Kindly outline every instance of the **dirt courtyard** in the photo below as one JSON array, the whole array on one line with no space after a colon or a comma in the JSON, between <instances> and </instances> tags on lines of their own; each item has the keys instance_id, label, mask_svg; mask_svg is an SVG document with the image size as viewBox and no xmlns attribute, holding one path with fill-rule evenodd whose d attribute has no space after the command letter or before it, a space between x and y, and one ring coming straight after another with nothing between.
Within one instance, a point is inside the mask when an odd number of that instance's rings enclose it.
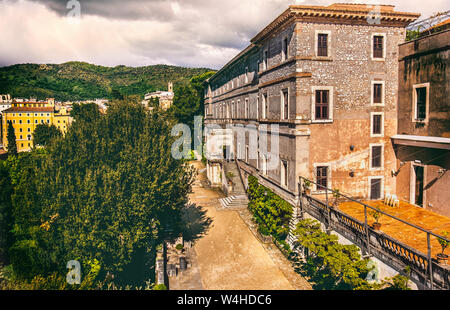
<instances>
[{"instance_id":1,"label":"dirt courtyard","mask_svg":"<svg viewBox=\"0 0 450 310\"><path fill-rule=\"evenodd\" d=\"M212 225L206 235L196 241L194 248L203 289L210 290L290 290L299 289L294 287L273 260L264 247L249 229L237 211L219 210L215 209L221 204L217 200L222 197L220 192L216 190L202 187L200 181L205 178L204 174L200 174L190 197L191 203L204 207L207 212L207 216L213 220ZM194 165L200 170L205 167L197 161Z\"/></svg>"}]
</instances>

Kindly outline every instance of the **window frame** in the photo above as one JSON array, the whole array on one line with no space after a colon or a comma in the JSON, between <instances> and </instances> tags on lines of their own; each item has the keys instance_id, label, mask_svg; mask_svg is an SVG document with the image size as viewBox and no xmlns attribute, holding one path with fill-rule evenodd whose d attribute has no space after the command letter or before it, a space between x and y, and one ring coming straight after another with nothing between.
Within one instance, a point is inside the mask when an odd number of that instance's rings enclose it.
<instances>
[{"instance_id":1,"label":"window frame","mask_svg":"<svg viewBox=\"0 0 450 310\"><path fill-rule=\"evenodd\" d=\"M331 50L330 46L331 40L331 31L327 30L316 30L315 33L315 56L319 58L326 59L327 59L331 57ZM327 35L327 56L320 56L319 53L319 35Z\"/></svg>"},{"instance_id":2,"label":"window frame","mask_svg":"<svg viewBox=\"0 0 450 310\"><path fill-rule=\"evenodd\" d=\"M384 80L372 80L371 83L371 106L385 106L386 84ZM374 99L375 91L374 93L375 84L380 84L382 85L381 96L381 103L375 103Z\"/></svg>"},{"instance_id":3,"label":"window frame","mask_svg":"<svg viewBox=\"0 0 450 310\"><path fill-rule=\"evenodd\" d=\"M250 98L245 98L244 105L244 115L245 119L249 119L250 118L249 113L250 115L249 99Z\"/></svg>"},{"instance_id":4,"label":"window frame","mask_svg":"<svg viewBox=\"0 0 450 310\"><path fill-rule=\"evenodd\" d=\"M280 185L284 188L288 188L288 184L289 184L288 180L289 176L289 161L286 159L281 159L280 162Z\"/></svg>"},{"instance_id":5,"label":"window frame","mask_svg":"<svg viewBox=\"0 0 450 310\"><path fill-rule=\"evenodd\" d=\"M289 92L289 88L285 88L280 91L280 104L281 102L280 109L280 119L283 120L289 120L290 110L290 103ZM285 115L285 104L286 106L285 94L287 94L286 99L287 97L287 115Z\"/></svg>"},{"instance_id":6,"label":"window frame","mask_svg":"<svg viewBox=\"0 0 450 310\"><path fill-rule=\"evenodd\" d=\"M377 199L374 200L380 200L384 199L384 176L369 176L368 179L368 199L371 200L372 200L372 180L377 180L377 179L381 180L380 185L380 197Z\"/></svg>"},{"instance_id":7,"label":"window frame","mask_svg":"<svg viewBox=\"0 0 450 310\"><path fill-rule=\"evenodd\" d=\"M313 164L314 170L314 182L317 183L319 183L317 177L317 169L320 167L327 167L327 188L332 188L331 184L332 180L331 175L332 177L331 170L331 164L327 163L315 163ZM316 183L313 188L314 188L312 192L314 194L322 194L326 192L326 190L321 189L319 190Z\"/></svg>"},{"instance_id":8,"label":"window frame","mask_svg":"<svg viewBox=\"0 0 450 310\"><path fill-rule=\"evenodd\" d=\"M314 123L332 123L333 121L333 116L334 94L334 87L332 86L312 86L311 89L312 93L311 100L311 122ZM321 90L327 90L329 91L328 106L328 119L316 119L316 91L320 91Z\"/></svg>"},{"instance_id":9,"label":"window frame","mask_svg":"<svg viewBox=\"0 0 450 310\"><path fill-rule=\"evenodd\" d=\"M377 171L384 170L384 144L382 143L373 143L369 144L369 167L371 171ZM372 162L373 164L373 147L381 147L381 152L380 167L373 167Z\"/></svg>"},{"instance_id":10,"label":"window frame","mask_svg":"<svg viewBox=\"0 0 450 310\"><path fill-rule=\"evenodd\" d=\"M371 57L372 61L384 61L386 60L386 56L387 44L386 33L372 33L371 36ZM374 57L374 38L377 37L383 37L383 47L382 56L384 57Z\"/></svg>"},{"instance_id":11,"label":"window frame","mask_svg":"<svg viewBox=\"0 0 450 310\"><path fill-rule=\"evenodd\" d=\"M379 137L384 137L384 112L371 112L370 115L370 137L374 138ZM382 131L378 134L377 134L373 132L374 124L374 116L376 115L380 115L381 117L380 131Z\"/></svg>"},{"instance_id":12,"label":"window frame","mask_svg":"<svg viewBox=\"0 0 450 310\"><path fill-rule=\"evenodd\" d=\"M289 57L289 39L287 35L283 37L282 42L281 59L282 62L286 61Z\"/></svg>"},{"instance_id":13,"label":"window frame","mask_svg":"<svg viewBox=\"0 0 450 310\"><path fill-rule=\"evenodd\" d=\"M261 118L265 120L269 119L268 118L268 111L269 113L268 104L268 93L266 92L262 94L262 113Z\"/></svg>"},{"instance_id":14,"label":"window frame","mask_svg":"<svg viewBox=\"0 0 450 310\"><path fill-rule=\"evenodd\" d=\"M414 84L413 86L412 109L412 122L419 123L427 123L429 122L429 118L430 96L430 83L429 82L427 83ZM417 89L419 88L426 88L426 94L425 111L426 115L425 119L418 119L416 118L417 114Z\"/></svg>"},{"instance_id":15,"label":"window frame","mask_svg":"<svg viewBox=\"0 0 450 310\"><path fill-rule=\"evenodd\" d=\"M263 71L264 71L268 70L269 66L269 55L268 48L265 48L263 51Z\"/></svg>"}]
</instances>

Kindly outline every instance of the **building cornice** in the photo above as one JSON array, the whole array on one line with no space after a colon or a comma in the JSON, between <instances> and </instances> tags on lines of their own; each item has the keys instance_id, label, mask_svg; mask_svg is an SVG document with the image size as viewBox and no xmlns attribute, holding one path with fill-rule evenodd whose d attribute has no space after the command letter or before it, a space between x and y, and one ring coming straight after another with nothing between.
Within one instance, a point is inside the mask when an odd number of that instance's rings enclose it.
<instances>
[{"instance_id":1,"label":"building cornice","mask_svg":"<svg viewBox=\"0 0 450 310\"><path fill-rule=\"evenodd\" d=\"M357 24L364 23L370 25L367 20L371 16L379 17L380 24L374 24L378 26L405 27L410 23L416 20L421 15L416 13L396 12L393 10L393 6L379 5L380 11L375 10L376 6L366 5L334 4L327 7L321 6L312 6L292 5L251 40L251 43L257 44L268 37L272 32L280 27L284 24L293 20L298 21L321 23L323 22L334 23L340 23Z\"/></svg>"}]
</instances>

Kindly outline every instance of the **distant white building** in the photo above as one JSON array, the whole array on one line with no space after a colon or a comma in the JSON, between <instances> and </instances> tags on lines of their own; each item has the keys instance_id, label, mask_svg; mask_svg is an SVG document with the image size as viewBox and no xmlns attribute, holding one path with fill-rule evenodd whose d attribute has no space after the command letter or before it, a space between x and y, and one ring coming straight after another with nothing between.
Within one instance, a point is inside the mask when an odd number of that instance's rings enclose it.
<instances>
[{"instance_id":1,"label":"distant white building","mask_svg":"<svg viewBox=\"0 0 450 310\"><path fill-rule=\"evenodd\" d=\"M0 113L1 113L5 110L11 107L12 103L12 100L10 95L8 94L6 95L0 95Z\"/></svg>"},{"instance_id":2,"label":"distant white building","mask_svg":"<svg viewBox=\"0 0 450 310\"><path fill-rule=\"evenodd\" d=\"M169 109L173 103L174 94L173 89L173 83L169 81L168 86L168 91L158 91L146 94L142 103L146 108L149 108L149 104L150 100L154 98L158 98L159 100L160 107L165 110Z\"/></svg>"}]
</instances>

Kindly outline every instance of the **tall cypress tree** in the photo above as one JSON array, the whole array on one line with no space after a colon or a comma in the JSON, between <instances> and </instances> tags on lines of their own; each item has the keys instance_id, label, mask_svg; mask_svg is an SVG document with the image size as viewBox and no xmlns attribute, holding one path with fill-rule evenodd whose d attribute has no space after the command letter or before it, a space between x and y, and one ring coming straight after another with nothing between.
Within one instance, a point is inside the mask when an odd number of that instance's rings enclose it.
<instances>
[{"instance_id":1,"label":"tall cypress tree","mask_svg":"<svg viewBox=\"0 0 450 310\"><path fill-rule=\"evenodd\" d=\"M8 150L9 154L16 155L17 153L17 148L15 131L13 126L12 121L8 121L7 137L8 143Z\"/></svg>"}]
</instances>

